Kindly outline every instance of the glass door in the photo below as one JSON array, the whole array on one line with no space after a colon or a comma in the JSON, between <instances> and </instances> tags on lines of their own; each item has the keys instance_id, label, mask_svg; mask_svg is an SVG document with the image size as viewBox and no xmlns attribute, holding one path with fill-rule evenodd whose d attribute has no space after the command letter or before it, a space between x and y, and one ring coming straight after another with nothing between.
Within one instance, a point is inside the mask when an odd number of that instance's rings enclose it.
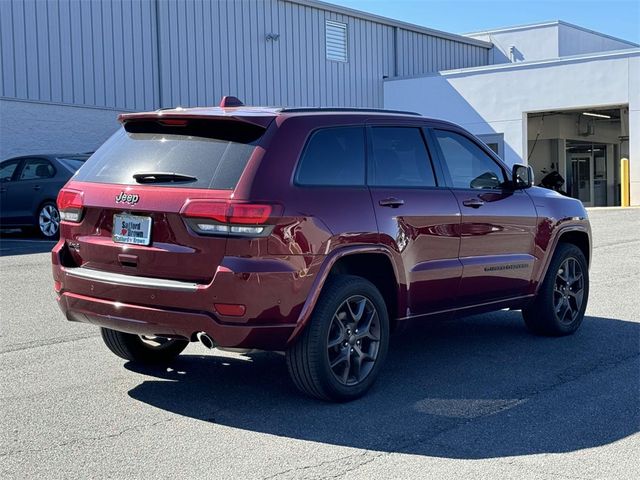
<instances>
[{"instance_id":1,"label":"glass door","mask_svg":"<svg viewBox=\"0 0 640 480\"><path fill-rule=\"evenodd\" d=\"M568 181L567 190L569 195L582 201L585 206L606 206L608 201L608 187L607 144L593 144L589 142L573 141L567 140L566 145L566 160Z\"/></svg>"},{"instance_id":2,"label":"glass door","mask_svg":"<svg viewBox=\"0 0 640 480\"><path fill-rule=\"evenodd\" d=\"M568 155L568 162L571 167L571 175L570 196L580 199L585 206L592 206L592 190L593 186L592 179L592 166L591 155L587 153L572 153Z\"/></svg>"},{"instance_id":3,"label":"glass door","mask_svg":"<svg viewBox=\"0 0 640 480\"><path fill-rule=\"evenodd\" d=\"M593 159L593 206L607 206L607 146L603 144L598 145L593 145L592 151Z\"/></svg>"}]
</instances>

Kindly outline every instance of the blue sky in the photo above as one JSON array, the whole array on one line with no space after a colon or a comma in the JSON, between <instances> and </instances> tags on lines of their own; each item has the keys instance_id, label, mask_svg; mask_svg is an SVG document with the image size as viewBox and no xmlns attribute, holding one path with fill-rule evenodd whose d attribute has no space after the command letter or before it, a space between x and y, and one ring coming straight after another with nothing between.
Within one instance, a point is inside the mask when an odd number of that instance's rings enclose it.
<instances>
[{"instance_id":1,"label":"blue sky","mask_svg":"<svg viewBox=\"0 0 640 480\"><path fill-rule=\"evenodd\" d=\"M507 26L540 22L559 19L640 44L640 0L520 0L504 1L462 0L324 0L332 3L452 33L463 33Z\"/></svg>"}]
</instances>

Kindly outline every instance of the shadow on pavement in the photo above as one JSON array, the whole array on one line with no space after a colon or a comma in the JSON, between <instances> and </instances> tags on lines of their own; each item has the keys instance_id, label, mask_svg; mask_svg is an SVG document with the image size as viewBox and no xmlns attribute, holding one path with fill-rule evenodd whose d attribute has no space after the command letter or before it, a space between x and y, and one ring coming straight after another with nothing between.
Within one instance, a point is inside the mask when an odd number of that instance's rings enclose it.
<instances>
[{"instance_id":1,"label":"shadow on pavement","mask_svg":"<svg viewBox=\"0 0 640 480\"><path fill-rule=\"evenodd\" d=\"M385 368L373 389L364 398L348 404L328 404L308 399L297 392L289 380L284 358L278 354L264 353L233 357L183 355L169 368L149 368L128 363L125 368L157 378L144 381L128 393L134 399L177 414L240 429L305 440L372 450L444 457L473 459L573 451L607 444L636 433L640 428L639 408L640 380L638 359L640 332L638 323L598 317L586 317L583 326L573 337L547 338L532 336L525 330L519 312L502 312L411 328L409 334L393 339Z\"/></svg>"},{"instance_id":2,"label":"shadow on pavement","mask_svg":"<svg viewBox=\"0 0 640 480\"><path fill-rule=\"evenodd\" d=\"M58 240L48 240L40 238L36 235L18 230L0 229L0 257L5 256L21 255L50 252Z\"/></svg>"}]
</instances>

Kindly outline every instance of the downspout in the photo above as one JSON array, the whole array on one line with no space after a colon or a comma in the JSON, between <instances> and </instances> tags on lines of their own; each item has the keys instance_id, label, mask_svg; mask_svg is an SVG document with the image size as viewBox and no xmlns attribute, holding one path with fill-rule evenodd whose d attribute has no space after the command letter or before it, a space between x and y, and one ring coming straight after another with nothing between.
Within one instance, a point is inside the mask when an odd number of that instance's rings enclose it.
<instances>
[{"instance_id":1,"label":"downspout","mask_svg":"<svg viewBox=\"0 0 640 480\"><path fill-rule=\"evenodd\" d=\"M162 71L161 61L160 32L159 5L159 0L155 0L154 2L156 35L155 42L156 60L157 58L156 85L157 89L156 108L158 109L163 108L162 102L163 96Z\"/></svg>"},{"instance_id":2,"label":"downspout","mask_svg":"<svg viewBox=\"0 0 640 480\"><path fill-rule=\"evenodd\" d=\"M399 28L396 26L394 26L393 48L394 54L394 77L397 77L399 74Z\"/></svg>"}]
</instances>

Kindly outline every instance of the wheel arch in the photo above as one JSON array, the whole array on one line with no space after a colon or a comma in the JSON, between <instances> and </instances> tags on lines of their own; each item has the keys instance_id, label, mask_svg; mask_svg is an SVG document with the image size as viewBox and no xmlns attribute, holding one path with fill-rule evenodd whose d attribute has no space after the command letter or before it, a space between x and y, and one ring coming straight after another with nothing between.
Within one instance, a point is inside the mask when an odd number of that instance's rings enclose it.
<instances>
[{"instance_id":1,"label":"wheel arch","mask_svg":"<svg viewBox=\"0 0 640 480\"><path fill-rule=\"evenodd\" d=\"M37 222L40 211L45 204L50 203L54 204L57 209L57 199L53 198L46 197L40 201L37 205L36 209L33 213L35 221Z\"/></svg>"},{"instance_id":2,"label":"wheel arch","mask_svg":"<svg viewBox=\"0 0 640 480\"><path fill-rule=\"evenodd\" d=\"M554 248L554 252L559 244L564 243L572 244L578 247L584 255L589 267L591 260L591 248L590 239L588 233L581 229L572 229L564 232L560 232L558 239Z\"/></svg>"},{"instance_id":3,"label":"wheel arch","mask_svg":"<svg viewBox=\"0 0 640 480\"><path fill-rule=\"evenodd\" d=\"M399 312L406 310L406 283L403 273L392 253L387 247L381 246L351 247L344 247L336 250L327 256L316 278L298 319L296 327L288 340L288 344L292 343L305 327L313 311L321 293L329 277L336 274L347 274L360 276L372 282L381 293L386 303L390 323L392 327L399 316Z\"/></svg>"},{"instance_id":4,"label":"wheel arch","mask_svg":"<svg viewBox=\"0 0 640 480\"><path fill-rule=\"evenodd\" d=\"M539 275L536 279L535 294L537 292L547 274L551 260L557 249L558 245L565 243L576 245L583 253L587 261L588 268L591 262L591 252L592 248L591 243L590 229L586 226L582 225L568 225L558 231L554 237L548 250L544 260L544 268L542 268Z\"/></svg>"}]
</instances>

